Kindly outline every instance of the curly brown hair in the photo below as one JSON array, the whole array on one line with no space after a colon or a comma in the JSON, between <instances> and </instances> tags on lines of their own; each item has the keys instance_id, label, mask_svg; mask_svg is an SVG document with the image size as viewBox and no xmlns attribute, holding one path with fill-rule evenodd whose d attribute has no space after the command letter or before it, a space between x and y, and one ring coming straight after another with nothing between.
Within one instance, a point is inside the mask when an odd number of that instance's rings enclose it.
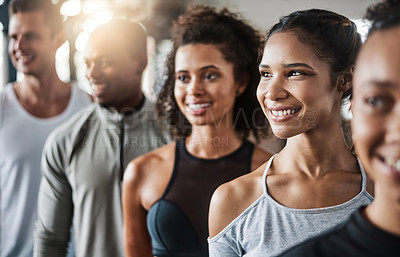
<instances>
[{"instance_id":1,"label":"curly brown hair","mask_svg":"<svg viewBox=\"0 0 400 257\"><path fill-rule=\"evenodd\" d=\"M269 133L269 125L258 103L256 96L256 90L260 77L258 70L258 65L263 43L263 37L244 20L240 18L239 13L234 13L225 8L218 11L215 8L201 5L190 6L173 24L172 35L173 47L167 58L167 77L157 99L156 105L156 109L159 116L166 119L169 126L171 135L176 138L182 138L190 135L192 127L179 108L174 97L175 75L175 56L179 47L189 44L211 44L216 45L221 52L225 60L234 65L234 77L236 81L240 80L244 78L248 78L248 83L245 91L236 99L233 112L234 122L233 126L236 132L243 138L248 137L251 131L254 137L257 141Z\"/></svg>"}]
</instances>

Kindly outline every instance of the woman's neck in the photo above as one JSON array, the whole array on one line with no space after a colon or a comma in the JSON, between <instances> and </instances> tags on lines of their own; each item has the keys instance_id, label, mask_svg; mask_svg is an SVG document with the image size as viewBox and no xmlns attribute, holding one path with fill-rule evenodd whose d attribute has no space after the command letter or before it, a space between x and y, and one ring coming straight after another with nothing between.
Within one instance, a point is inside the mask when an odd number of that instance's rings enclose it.
<instances>
[{"instance_id":1,"label":"woman's neck","mask_svg":"<svg viewBox=\"0 0 400 257\"><path fill-rule=\"evenodd\" d=\"M321 129L315 129L295 136L288 139L286 145L279 155L284 156L287 160L287 155L293 157L286 161L285 168L287 170L299 170L310 173L309 176L316 176L323 175L327 172L333 170L343 170L347 171L351 170L358 171L358 166L356 160L347 146L340 126L335 127L333 126L324 131Z\"/></svg>"},{"instance_id":2,"label":"woman's neck","mask_svg":"<svg viewBox=\"0 0 400 257\"><path fill-rule=\"evenodd\" d=\"M377 181L375 185L375 199L366 209L364 214L369 221L376 226L381 229L390 233L400 236L400 186L398 182L391 182L383 184L381 181Z\"/></svg>"},{"instance_id":3,"label":"woman's neck","mask_svg":"<svg viewBox=\"0 0 400 257\"><path fill-rule=\"evenodd\" d=\"M186 146L188 151L192 154L198 157L205 158L217 158L228 154L236 150L242 144L242 140L233 128L217 128L213 126L203 125L205 126L193 126L191 135L186 139Z\"/></svg>"}]
</instances>

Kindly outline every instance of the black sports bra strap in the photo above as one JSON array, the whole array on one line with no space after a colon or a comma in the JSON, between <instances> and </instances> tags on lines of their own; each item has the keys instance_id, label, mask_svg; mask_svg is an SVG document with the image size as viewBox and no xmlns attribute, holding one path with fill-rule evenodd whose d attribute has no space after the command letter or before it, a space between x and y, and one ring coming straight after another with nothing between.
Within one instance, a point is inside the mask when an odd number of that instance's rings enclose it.
<instances>
[{"instance_id":1,"label":"black sports bra strap","mask_svg":"<svg viewBox=\"0 0 400 257\"><path fill-rule=\"evenodd\" d=\"M160 200L165 198L169 191L172 186L173 183L176 176L178 164L180 159L180 152L182 151L181 148L184 147L185 147L185 140L183 139L178 141L175 144L175 159L172 174L169 182L167 186L160 199Z\"/></svg>"}]
</instances>

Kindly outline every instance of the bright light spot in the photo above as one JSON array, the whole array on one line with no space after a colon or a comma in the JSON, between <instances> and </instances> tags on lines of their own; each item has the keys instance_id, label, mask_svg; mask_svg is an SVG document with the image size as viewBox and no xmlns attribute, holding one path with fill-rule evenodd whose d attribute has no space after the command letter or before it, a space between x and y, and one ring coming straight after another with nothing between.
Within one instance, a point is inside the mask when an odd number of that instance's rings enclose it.
<instances>
[{"instance_id":1,"label":"bright light spot","mask_svg":"<svg viewBox=\"0 0 400 257\"><path fill-rule=\"evenodd\" d=\"M67 41L61 46L60 46L56 53L56 70L58 75L62 81L67 82L70 80L69 58L70 52L70 46L68 41Z\"/></svg>"},{"instance_id":2,"label":"bright light spot","mask_svg":"<svg viewBox=\"0 0 400 257\"><path fill-rule=\"evenodd\" d=\"M59 0L52 0L52 1L53 4L57 4L61 1Z\"/></svg>"},{"instance_id":3,"label":"bright light spot","mask_svg":"<svg viewBox=\"0 0 400 257\"><path fill-rule=\"evenodd\" d=\"M3 28L3 25L0 21L0 29L2 32Z\"/></svg>"},{"instance_id":4,"label":"bright light spot","mask_svg":"<svg viewBox=\"0 0 400 257\"><path fill-rule=\"evenodd\" d=\"M17 70L16 81L21 82L24 78L24 74L22 72L18 71Z\"/></svg>"},{"instance_id":5,"label":"bright light spot","mask_svg":"<svg viewBox=\"0 0 400 257\"><path fill-rule=\"evenodd\" d=\"M113 13L111 12L103 12L101 13L92 14L91 17L91 18L84 20L82 24L82 30L88 33L91 33L95 28L101 24L107 23L107 22L111 21L113 17Z\"/></svg>"},{"instance_id":6,"label":"bright light spot","mask_svg":"<svg viewBox=\"0 0 400 257\"><path fill-rule=\"evenodd\" d=\"M101 12L105 11L109 9L109 3L106 1L102 0L99 0L95 1L84 1L82 9L83 13L88 14L94 13Z\"/></svg>"},{"instance_id":7,"label":"bright light spot","mask_svg":"<svg viewBox=\"0 0 400 257\"><path fill-rule=\"evenodd\" d=\"M3 5L4 4L4 0L0 0L0 5Z\"/></svg>"},{"instance_id":8,"label":"bright light spot","mask_svg":"<svg viewBox=\"0 0 400 257\"><path fill-rule=\"evenodd\" d=\"M143 91L147 98L152 100L155 101L156 97L154 85L155 81L155 72L156 50L156 42L154 38L149 36L148 38L147 36L147 44L148 62L142 76L142 87Z\"/></svg>"},{"instance_id":9,"label":"bright light spot","mask_svg":"<svg viewBox=\"0 0 400 257\"><path fill-rule=\"evenodd\" d=\"M110 11L105 11L101 12L98 12L92 15L92 17L95 21L97 25L103 24L108 22L112 20L113 17L113 13Z\"/></svg>"},{"instance_id":10,"label":"bright light spot","mask_svg":"<svg viewBox=\"0 0 400 257\"><path fill-rule=\"evenodd\" d=\"M98 25L95 20L91 19L87 19L83 21L82 27L83 31L90 33L95 29Z\"/></svg>"},{"instance_id":11,"label":"bright light spot","mask_svg":"<svg viewBox=\"0 0 400 257\"><path fill-rule=\"evenodd\" d=\"M90 94L91 93L92 93L89 82L88 81L86 77L86 65L84 61L84 57L83 53L77 51L74 57L74 62L76 67L76 71L77 81L79 81L79 86L83 89Z\"/></svg>"},{"instance_id":12,"label":"bright light spot","mask_svg":"<svg viewBox=\"0 0 400 257\"><path fill-rule=\"evenodd\" d=\"M60 13L63 15L68 16L74 16L78 15L81 11L81 2L76 0L70 0L63 3L60 9Z\"/></svg>"},{"instance_id":13,"label":"bright light spot","mask_svg":"<svg viewBox=\"0 0 400 257\"><path fill-rule=\"evenodd\" d=\"M84 31L82 32L80 32L77 37L75 43L76 50L79 52L84 52L89 36L89 33Z\"/></svg>"},{"instance_id":14,"label":"bright light spot","mask_svg":"<svg viewBox=\"0 0 400 257\"><path fill-rule=\"evenodd\" d=\"M363 42L364 42L368 34L369 29L371 25L370 21L361 19L357 20L351 20L356 24L357 28L357 31L361 36Z\"/></svg>"}]
</instances>

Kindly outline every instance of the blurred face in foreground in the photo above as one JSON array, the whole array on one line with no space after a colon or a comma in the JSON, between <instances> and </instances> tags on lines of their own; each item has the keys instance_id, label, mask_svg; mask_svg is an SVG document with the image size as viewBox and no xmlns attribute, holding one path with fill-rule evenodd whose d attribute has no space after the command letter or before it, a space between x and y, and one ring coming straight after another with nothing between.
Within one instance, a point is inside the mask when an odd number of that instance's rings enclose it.
<instances>
[{"instance_id":1,"label":"blurred face in foreground","mask_svg":"<svg viewBox=\"0 0 400 257\"><path fill-rule=\"evenodd\" d=\"M356 151L370 177L375 180L376 185L384 185L384 188L390 189L390 194L396 194L400 196L400 46L400 26L382 31L377 31L372 34L365 43L357 61L354 79L354 96L352 102L352 106L353 116L352 125Z\"/></svg>"}]
</instances>

